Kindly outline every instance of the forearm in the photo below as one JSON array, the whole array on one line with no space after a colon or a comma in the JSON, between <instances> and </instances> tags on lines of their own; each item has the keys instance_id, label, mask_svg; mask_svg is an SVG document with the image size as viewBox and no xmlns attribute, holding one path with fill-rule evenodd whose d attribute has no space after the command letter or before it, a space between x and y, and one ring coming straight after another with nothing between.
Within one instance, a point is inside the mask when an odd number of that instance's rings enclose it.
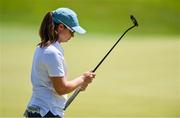
<instances>
[{"instance_id":1,"label":"forearm","mask_svg":"<svg viewBox=\"0 0 180 118\"><path fill-rule=\"evenodd\" d=\"M77 77L77 78L70 81L67 81L65 88L65 93L69 93L73 91L81 85L84 81L83 77L81 76L79 77Z\"/></svg>"},{"instance_id":2,"label":"forearm","mask_svg":"<svg viewBox=\"0 0 180 118\"><path fill-rule=\"evenodd\" d=\"M84 81L83 77L81 76L74 79L75 80L67 81L64 77L60 78L51 78L51 79L53 83L53 85L56 91L59 95L62 95L67 94L73 91L81 85Z\"/></svg>"},{"instance_id":3,"label":"forearm","mask_svg":"<svg viewBox=\"0 0 180 118\"><path fill-rule=\"evenodd\" d=\"M86 72L84 73L80 76L70 81L67 81L67 80L64 76L60 77L50 77L51 80L56 91L59 95L67 94L73 91L80 86L81 88L81 90L85 90L85 89L88 85L88 84L92 82L92 80L95 76L95 73L93 73L89 71L90 72Z\"/></svg>"}]
</instances>

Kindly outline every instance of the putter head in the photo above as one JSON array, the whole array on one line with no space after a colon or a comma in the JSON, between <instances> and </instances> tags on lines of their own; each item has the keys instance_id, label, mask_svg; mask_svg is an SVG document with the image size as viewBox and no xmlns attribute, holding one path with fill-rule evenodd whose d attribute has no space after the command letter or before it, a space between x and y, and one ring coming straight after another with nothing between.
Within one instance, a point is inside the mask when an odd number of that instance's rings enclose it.
<instances>
[{"instance_id":1,"label":"putter head","mask_svg":"<svg viewBox=\"0 0 180 118\"><path fill-rule=\"evenodd\" d=\"M134 16L132 15L130 15L130 17L135 27L136 25L138 28L138 23Z\"/></svg>"}]
</instances>

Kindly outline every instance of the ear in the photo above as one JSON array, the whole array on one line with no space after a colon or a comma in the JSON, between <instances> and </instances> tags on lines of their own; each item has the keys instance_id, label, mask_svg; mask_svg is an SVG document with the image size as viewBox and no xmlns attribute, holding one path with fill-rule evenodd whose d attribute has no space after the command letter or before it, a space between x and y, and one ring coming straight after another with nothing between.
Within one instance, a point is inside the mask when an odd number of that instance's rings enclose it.
<instances>
[{"instance_id":1,"label":"ear","mask_svg":"<svg viewBox=\"0 0 180 118\"><path fill-rule=\"evenodd\" d=\"M61 31L65 28L63 24L59 24L58 27L58 31Z\"/></svg>"}]
</instances>

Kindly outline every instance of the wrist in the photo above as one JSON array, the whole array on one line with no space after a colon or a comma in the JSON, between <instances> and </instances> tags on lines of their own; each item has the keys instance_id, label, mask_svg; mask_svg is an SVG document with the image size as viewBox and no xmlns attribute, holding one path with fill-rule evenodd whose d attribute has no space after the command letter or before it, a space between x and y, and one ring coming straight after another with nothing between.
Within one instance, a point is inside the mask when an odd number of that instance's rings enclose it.
<instances>
[{"instance_id":1,"label":"wrist","mask_svg":"<svg viewBox=\"0 0 180 118\"><path fill-rule=\"evenodd\" d=\"M79 77L81 85L83 82L84 84L85 79L86 78L82 75Z\"/></svg>"}]
</instances>

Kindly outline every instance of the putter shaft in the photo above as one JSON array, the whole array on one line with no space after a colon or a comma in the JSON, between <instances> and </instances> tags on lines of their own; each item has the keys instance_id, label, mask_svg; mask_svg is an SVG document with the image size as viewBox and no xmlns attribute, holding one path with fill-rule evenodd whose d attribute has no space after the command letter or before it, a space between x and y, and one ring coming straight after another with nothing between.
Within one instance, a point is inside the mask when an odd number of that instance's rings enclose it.
<instances>
[{"instance_id":1,"label":"putter shaft","mask_svg":"<svg viewBox=\"0 0 180 118\"><path fill-rule=\"evenodd\" d=\"M137 26L138 26L138 24L135 18L133 16L133 20L132 18L132 16L131 14L131 18L133 22L134 25L125 31L123 34L118 40L112 47L108 52L98 64L94 69L92 72L95 72L102 63L114 48L119 42L126 33L133 28ZM81 87L77 88L73 94L68 100L65 105L64 109L62 110L66 110L67 108L72 102L80 92L81 91L80 88Z\"/></svg>"}]
</instances>

